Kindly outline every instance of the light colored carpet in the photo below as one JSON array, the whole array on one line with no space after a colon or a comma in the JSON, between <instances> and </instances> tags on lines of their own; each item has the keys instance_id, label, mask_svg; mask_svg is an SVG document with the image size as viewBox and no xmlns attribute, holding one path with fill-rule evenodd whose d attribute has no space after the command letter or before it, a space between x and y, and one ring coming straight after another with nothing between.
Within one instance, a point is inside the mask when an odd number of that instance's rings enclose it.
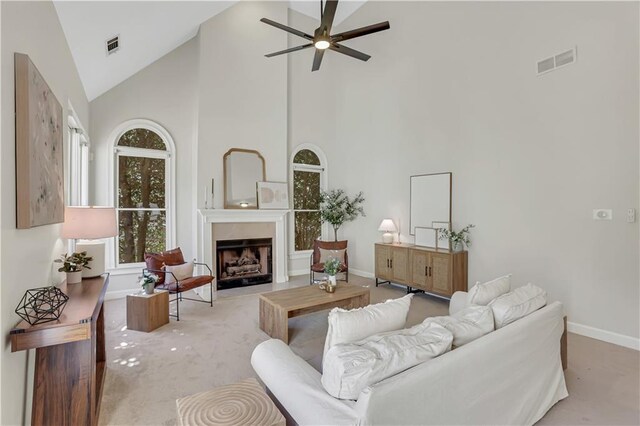
<instances>
[{"instance_id":1,"label":"light colored carpet","mask_svg":"<svg viewBox=\"0 0 640 426\"><path fill-rule=\"evenodd\" d=\"M126 299L108 301L105 306L107 357L108 366L100 415L100 425L176 425L176 399L256 375L250 365L250 355L255 346L269 337L258 328L258 293L272 290L271 283L243 289L233 289L220 292L213 308L204 303L188 302L181 304L181 321L168 324L150 333L126 330ZM579 336L569 334L569 366L567 380L570 397L558 403L538 424L640 424L639 394L640 382L640 356L638 352ZM290 345L295 352L319 369L327 327L325 311L289 320ZM447 315L449 302L423 295L415 295L408 320L408 326L419 323L427 316ZM350 283L371 287L371 303L404 296L404 288L386 285L376 288L372 280L353 276ZM289 287L308 285L308 277L297 277L284 286Z\"/></svg>"}]
</instances>

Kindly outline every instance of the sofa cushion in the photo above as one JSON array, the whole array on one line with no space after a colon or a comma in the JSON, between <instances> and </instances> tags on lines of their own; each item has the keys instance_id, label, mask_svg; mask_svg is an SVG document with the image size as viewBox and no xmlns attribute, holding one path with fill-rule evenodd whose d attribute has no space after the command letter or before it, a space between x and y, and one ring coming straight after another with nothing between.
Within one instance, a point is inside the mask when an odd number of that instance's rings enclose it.
<instances>
[{"instance_id":1,"label":"sofa cushion","mask_svg":"<svg viewBox=\"0 0 640 426\"><path fill-rule=\"evenodd\" d=\"M510 291L511 287L510 281L511 277L510 274L484 283L476 282L476 285L469 290L468 295L468 304L473 305L487 305L496 298Z\"/></svg>"},{"instance_id":2,"label":"sofa cushion","mask_svg":"<svg viewBox=\"0 0 640 426\"><path fill-rule=\"evenodd\" d=\"M328 327L327 336L325 341L324 354L333 346L337 344L355 342L375 334L404 328L413 294L409 294L398 299L390 299L385 302L351 310L336 308L332 309L328 316Z\"/></svg>"},{"instance_id":3,"label":"sofa cushion","mask_svg":"<svg viewBox=\"0 0 640 426\"><path fill-rule=\"evenodd\" d=\"M519 319L529 314L546 305L546 292L542 289L530 283L513 291L497 298L488 305L492 309L495 323L495 328L498 329Z\"/></svg>"},{"instance_id":4,"label":"sofa cushion","mask_svg":"<svg viewBox=\"0 0 640 426\"><path fill-rule=\"evenodd\" d=\"M433 322L424 322L408 329L399 330L374 335L354 343L335 344L327 353L323 362L323 373L321 381L326 391L332 396L342 399L357 399L362 391L367 387L444 353L451 349L453 334L445 328Z\"/></svg>"},{"instance_id":5,"label":"sofa cushion","mask_svg":"<svg viewBox=\"0 0 640 426\"><path fill-rule=\"evenodd\" d=\"M424 323L432 322L441 325L451 332L453 336L453 346L458 347L477 339L494 330L494 322L492 309L487 306L471 305L450 316L433 317L425 319Z\"/></svg>"}]
</instances>

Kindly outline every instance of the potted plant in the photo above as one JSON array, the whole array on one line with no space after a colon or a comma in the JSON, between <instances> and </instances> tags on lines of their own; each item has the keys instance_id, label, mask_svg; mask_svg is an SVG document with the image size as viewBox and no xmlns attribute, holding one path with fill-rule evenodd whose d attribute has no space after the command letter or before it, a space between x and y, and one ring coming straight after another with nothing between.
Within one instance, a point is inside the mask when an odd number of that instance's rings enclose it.
<instances>
[{"instance_id":1,"label":"potted plant","mask_svg":"<svg viewBox=\"0 0 640 426\"><path fill-rule=\"evenodd\" d=\"M340 270L342 263L336 258L329 258L324 264L324 271L328 276L330 285L334 286L337 284L336 279L337 274Z\"/></svg>"},{"instance_id":2,"label":"potted plant","mask_svg":"<svg viewBox=\"0 0 640 426\"><path fill-rule=\"evenodd\" d=\"M452 251L457 252L464 250L464 245L469 246L471 245L470 235L470 229L476 226L469 224L461 230L457 232L452 230L444 229L440 231L439 239L447 239L449 240Z\"/></svg>"},{"instance_id":3,"label":"potted plant","mask_svg":"<svg viewBox=\"0 0 640 426\"><path fill-rule=\"evenodd\" d=\"M158 280L158 276L147 271L146 270L140 278L139 283L143 289L145 293L149 295L154 293L155 285Z\"/></svg>"},{"instance_id":4,"label":"potted plant","mask_svg":"<svg viewBox=\"0 0 640 426\"><path fill-rule=\"evenodd\" d=\"M91 269L87 264L94 259L87 255L87 251L73 253L70 257L67 253L60 256L60 258L54 260L55 263L60 263L64 264L58 269L58 272L66 272L67 284L73 284L81 282L82 278L82 272L83 268Z\"/></svg>"},{"instance_id":5,"label":"potted plant","mask_svg":"<svg viewBox=\"0 0 640 426\"><path fill-rule=\"evenodd\" d=\"M346 195L343 190L339 189L326 192L322 192L320 196L320 211L322 222L328 222L333 228L335 241L338 241L337 233L340 227L346 222L353 221L359 216L365 216L364 210L362 204L365 200L361 191L352 199Z\"/></svg>"}]
</instances>

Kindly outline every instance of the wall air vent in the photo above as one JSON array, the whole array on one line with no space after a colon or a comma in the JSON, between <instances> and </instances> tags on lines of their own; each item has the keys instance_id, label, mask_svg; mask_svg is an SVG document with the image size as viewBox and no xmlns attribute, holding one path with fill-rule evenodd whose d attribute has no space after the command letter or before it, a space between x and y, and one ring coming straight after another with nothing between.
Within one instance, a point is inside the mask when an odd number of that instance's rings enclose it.
<instances>
[{"instance_id":1,"label":"wall air vent","mask_svg":"<svg viewBox=\"0 0 640 426\"><path fill-rule=\"evenodd\" d=\"M577 60L577 46L571 49L548 58L546 58L537 62L537 74L541 75L573 63Z\"/></svg>"},{"instance_id":2,"label":"wall air vent","mask_svg":"<svg viewBox=\"0 0 640 426\"><path fill-rule=\"evenodd\" d=\"M119 36L114 36L116 37L111 38L106 41L106 49L107 55L113 54L114 53L119 50L120 45L119 42Z\"/></svg>"}]
</instances>

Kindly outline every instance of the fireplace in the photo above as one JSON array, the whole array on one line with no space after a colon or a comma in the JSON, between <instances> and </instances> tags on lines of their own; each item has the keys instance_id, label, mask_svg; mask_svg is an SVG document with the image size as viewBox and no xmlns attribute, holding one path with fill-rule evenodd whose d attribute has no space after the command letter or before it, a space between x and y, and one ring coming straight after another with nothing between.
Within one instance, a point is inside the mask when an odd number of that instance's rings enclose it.
<instances>
[{"instance_id":1,"label":"fireplace","mask_svg":"<svg viewBox=\"0 0 640 426\"><path fill-rule=\"evenodd\" d=\"M217 288L218 290L255 285L272 282L273 277L272 270L272 238L258 238L252 239L216 240Z\"/></svg>"}]
</instances>

